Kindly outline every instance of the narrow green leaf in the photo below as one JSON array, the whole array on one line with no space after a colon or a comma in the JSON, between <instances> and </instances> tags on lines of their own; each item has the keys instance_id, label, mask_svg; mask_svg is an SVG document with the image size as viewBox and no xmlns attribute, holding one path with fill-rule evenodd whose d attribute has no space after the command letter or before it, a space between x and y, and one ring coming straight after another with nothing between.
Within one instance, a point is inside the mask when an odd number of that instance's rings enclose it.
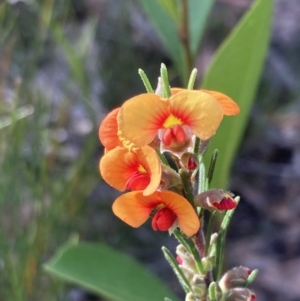
<instances>
[{"instance_id":1,"label":"narrow green leaf","mask_svg":"<svg viewBox=\"0 0 300 301\"><path fill-rule=\"evenodd\" d=\"M178 279L178 280L182 287L185 292L187 293L193 290L188 280L181 269L180 269L176 260L172 254L167 248L163 246L162 249L164 255L166 259L170 265Z\"/></svg>"},{"instance_id":2,"label":"narrow green leaf","mask_svg":"<svg viewBox=\"0 0 300 301\"><path fill-rule=\"evenodd\" d=\"M259 271L257 270L259 269L254 269L248 277L246 284L245 282L245 287L249 287L254 281L257 276Z\"/></svg>"},{"instance_id":3,"label":"narrow green leaf","mask_svg":"<svg viewBox=\"0 0 300 301\"><path fill-rule=\"evenodd\" d=\"M183 82L187 82L188 78L187 62L186 61L183 47L180 40L179 33L179 18L174 19L174 14L162 4L163 0L140 0L144 10L157 32L158 36L159 36L164 47L170 55ZM170 3L167 5L171 5Z\"/></svg>"},{"instance_id":4,"label":"narrow green leaf","mask_svg":"<svg viewBox=\"0 0 300 301\"><path fill-rule=\"evenodd\" d=\"M24 106L15 110L11 115L12 116L4 116L0 118L0 130L11 125L15 122L22 119L27 117L34 113L34 107L30 105L26 106Z\"/></svg>"},{"instance_id":5,"label":"narrow green leaf","mask_svg":"<svg viewBox=\"0 0 300 301\"><path fill-rule=\"evenodd\" d=\"M216 167L215 176L212 182L212 187L225 188L228 186L228 180L233 159L235 155L245 129L259 80L267 50L269 41L273 8L273 0L256 0L252 6L243 18L235 28L230 36L226 39L217 52L213 61L203 81L202 88L220 91L232 97L240 106L241 112L238 116L225 117L221 125L211 143L210 149L207 153L206 160L210 159L212 150L219 149L218 163Z\"/></svg>"},{"instance_id":6,"label":"narrow green leaf","mask_svg":"<svg viewBox=\"0 0 300 301\"><path fill-rule=\"evenodd\" d=\"M138 262L126 255L118 252L104 244L79 243L78 245L70 244L62 248L49 263L45 264L45 269L50 273L65 281L79 285L88 290L100 296L103 296L114 301L143 301L164 300L165 297L169 297L174 301L178 301L178 298L171 293L164 285L161 281L141 266Z\"/></svg>"},{"instance_id":7,"label":"narrow green leaf","mask_svg":"<svg viewBox=\"0 0 300 301\"><path fill-rule=\"evenodd\" d=\"M191 53L194 58L197 56L198 51L202 38L208 17L211 11L212 7L214 3L214 0L188 0L189 11L189 35L190 47Z\"/></svg>"},{"instance_id":8,"label":"narrow green leaf","mask_svg":"<svg viewBox=\"0 0 300 301\"><path fill-rule=\"evenodd\" d=\"M187 89L189 90L193 90L194 88L195 80L196 82L197 72L198 72L196 68L194 68L191 73L189 79Z\"/></svg>"},{"instance_id":9,"label":"narrow green leaf","mask_svg":"<svg viewBox=\"0 0 300 301\"><path fill-rule=\"evenodd\" d=\"M145 72L141 69L139 69L138 72L145 87L147 92L150 93L154 93L154 91L148 78Z\"/></svg>"}]
</instances>

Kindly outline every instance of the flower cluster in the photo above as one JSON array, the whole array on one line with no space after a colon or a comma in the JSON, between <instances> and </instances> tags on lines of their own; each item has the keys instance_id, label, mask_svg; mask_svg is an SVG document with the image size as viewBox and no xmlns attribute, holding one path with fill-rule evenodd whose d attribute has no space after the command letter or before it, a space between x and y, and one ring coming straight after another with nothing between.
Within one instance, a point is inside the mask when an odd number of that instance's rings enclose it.
<instances>
[{"instance_id":1,"label":"flower cluster","mask_svg":"<svg viewBox=\"0 0 300 301\"><path fill-rule=\"evenodd\" d=\"M138 227L145 223L150 216L153 230L158 231L167 231L174 234L179 241L178 264L165 249L164 254L178 276L181 283L186 283L186 300L202 300L208 289L207 283L213 283L223 292L217 300L224 298L224 293L239 294L239 286L232 286L229 293L224 288L225 281L213 282L209 276L215 263L215 251L212 251L217 233L209 233L204 243L203 232L203 212L209 210L212 215L216 211L227 211L237 207L237 202L231 193L218 189L210 189L207 177L203 175L203 166L202 157L212 137L216 132L222 120L225 115L235 115L239 113L239 107L231 98L220 92L205 90L192 90L190 82L188 89L170 88L163 68L156 92L149 85L149 80L142 77L148 93L138 95L124 102L122 106L111 111L102 122L99 129L99 137L105 148L105 153L99 164L101 175L108 184L120 191L127 191L114 201L112 208L115 215L132 227ZM252 292L246 291L249 296L245 300L254 300ZM201 167L202 169L202 180L206 183L201 183Z\"/></svg>"},{"instance_id":2,"label":"flower cluster","mask_svg":"<svg viewBox=\"0 0 300 301\"><path fill-rule=\"evenodd\" d=\"M121 107L114 110L108 114L100 126L99 131L99 137L105 148L105 153L100 162L100 171L104 180L113 187L121 191L132 190L118 197L113 205L113 212L126 223L134 227L138 227L142 224L152 215L152 229L164 231L168 230L175 224L188 236L192 236L198 231L200 224L195 205L187 200L183 190L178 170L182 168L192 172L198 167L197 157L190 156L185 160L194 148L196 137L202 140L208 140L214 135L224 115L236 115L239 111L237 104L227 96L219 92L203 90L190 90L173 88L170 97L163 97L154 93L141 94L126 101ZM173 157L178 169L173 171L166 162L162 162L158 154L163 151L168 153Z\"/></svg>"}]
</instances>

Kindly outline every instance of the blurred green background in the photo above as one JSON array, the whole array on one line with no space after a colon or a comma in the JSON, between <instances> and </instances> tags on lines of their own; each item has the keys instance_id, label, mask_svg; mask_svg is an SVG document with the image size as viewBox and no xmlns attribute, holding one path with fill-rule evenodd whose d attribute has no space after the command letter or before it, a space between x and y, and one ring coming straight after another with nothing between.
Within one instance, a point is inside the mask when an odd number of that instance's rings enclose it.
<instances>
[{"instance_id":1,"label":"blurred green background","mask_svg":"<svg viewBox=\"0 0 300 301\"><path fill-rule=\"evenodd\" d=\"M167 65L172 86L180 86L180 79L173 64L138 1L78 0L61 1L49 0L33 0L13 1L0 1L0 300L68 300L72 301L99 300L80 289L64 285L44 272L42 266L54 253L56 249L73 235L78 235L83 240L103 241L133 255L146 264L148 268L164 277L176 291L176 281L164 261L159 246L175 244L163 234L154 234L149 227L134 230L121 223L111 212L111 203L117 194L102 182L98 170L98 162L103 150L97 137L99 124L107 112L135 94L145 92L136 70L142 67L155 87L161 61ZM259 268L261 272L255 288L260 300L299 301L300 293L298 286L300 265L300 213L299 184L300 124L299 120L300 27L297 21L298 6L296 1L277 0L274 27L269 53L248 127L236 158L230 183L231 189L244 198L232 222L238 226L231 229L228 254L228 266L245 264L252 268ZM215 51L253 1L247 0L220 0L215 2L195 64L201 80Z\"/></svg>"}]
</instances>

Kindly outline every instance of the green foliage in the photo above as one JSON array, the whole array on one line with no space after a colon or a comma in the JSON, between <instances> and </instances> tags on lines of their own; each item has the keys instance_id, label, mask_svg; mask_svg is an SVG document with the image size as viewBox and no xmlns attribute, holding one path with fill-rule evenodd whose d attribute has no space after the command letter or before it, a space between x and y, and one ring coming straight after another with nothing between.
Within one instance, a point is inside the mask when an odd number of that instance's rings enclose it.
<instances>
[{"instance_id":1,"label":"green foliage","mask_svg":"<svg viewBox=\"0 0 300 301\"><path fill-rule=\"evenodd\" d=\"M17 301L50 300L57 299L63 292L62 285L51 282L41 267L43 261L61 244L67 239L72 223L77 219L76 226L78 227L78 214L92 188L99 179L94 163L91 158L98 144L96 131L86 135L84 144L75 160L70 157L67 147L69 135L67 134L66 144L62 143L57 135L60 131L66 131L72 117L70 109L75 101L66 92L67 88L62 88L62 93L51 89L51 84L46 91L42 91L36 81L52 62L53 48L62 46L60 41L54 42L49 35L49 26L64 28L59 16L69 10L67 6L61 8L59 3L51 0L32 1L11 5L7 2L0 4L0 51L1 55L0 70L0 218L0 260L1 264L0 283L0 299ZM72 66L82 75L84 66L75 61ZM86 38L92 39L92 20L88 32L84 32L86 44ZM69 83L76 81L75 71L68 79ZM86 59L85 49L81 48L82 60ZM53 102L52 96L56 97L57 103ZM51 53L51 59L46 55ZM83 81L77 84L83 86Z\"/></svg>"},{"instance_id":2,"label":"green foliage","mask_svg":"<svg viewBox=\"0 0 300 301\"><path fill-rule=\"evenodd\" d=\"M168 52L174 63L184 85L187 85L188 77L191 71L192 66L197 54L208 16L215 0L193 0L187 1L187 24L184 24L184 17L182 17L182 12L183 8L179 1L173 0L155 0L151 1L145 0L140 0L141 3L150 20L154 26L161 40L163 45ZM188 45L186 48L183 41L185 34L188 38ZM184 32L186 28L188 32ZM190 62L188 56L190 56Z\"/></svg>"},{"instance_id":3,"label":"green foliage","mask_svg":"<svg viewBox=\"0 0 300 301\"><path fill-rule=\"evenodd\" d=\"M81 243L77 245L68 245L62 248L57 254L45 267L47 271L63 280L80 285L90 291L115 301L145 301L162 300L166 297L170 297L173 301L179 300L162 284L162 282L152 275L146 269L133 259L126 255L118 252L103 244L97 244Z\"/></svg>"},{"instance_id":4,"label":"green foliage","mask_svg":"<svg viewBox=\"0 0 300 301\"><path fill-rule=\"evenodd\" d=\"M239 115L232 118L224 118L221 125L216 134L213 138L206 156L207 160L211 157L211 153L215 148L219 149L219 155L214 176L212 183L212 187L223 188L227 188L232 163L238 148L246 126L254 99L256 90L261 73L269 42L273 8L273 0L256 0L251 8L235 28L229 37L223 43L215 55L215 57L208 71L203 80L201 87L205 89L220 91L230 96L239 104L241 111Z\"/></svg>"},{"instance_id":5,"label":"green foliage","mask_svg":"<svg viewBox=\"0 0 300 301\"><path fill-rule=\"evenodd\" d=\"M188 0L188 13L189 21L188 19L189 31L189 36L190 50L192 55L194 59L197 57L199 48L203 35L205 29L206 23L215 0Z\"/></svg>"}]
</instances>

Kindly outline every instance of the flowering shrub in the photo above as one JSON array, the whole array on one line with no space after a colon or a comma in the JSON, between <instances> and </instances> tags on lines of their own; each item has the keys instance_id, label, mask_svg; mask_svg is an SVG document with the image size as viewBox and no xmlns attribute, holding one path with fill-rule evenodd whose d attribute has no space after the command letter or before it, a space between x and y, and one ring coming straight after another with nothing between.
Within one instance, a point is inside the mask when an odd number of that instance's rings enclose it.
<instances>
[{"instance_id":1,"label":"flowering shrub","mask_svg":"<svg viewBox=\"0 0 300 301\"><path fill-rule=\"evenodd\" d=\"M239 106L228 96L216 91L200 90L193 90L197 70L192 71L187 89L170 88L166 66L162 64L161 73L156 90L152 88L144 72L140 72L148 93L136 96L128 100L120 107L109 113L100 126L99 137L105 148L105 153L99 164L102 177L111 186L121 191L128 191L117 198L112 205L113 213L131 227L141 227L150 217L153 231L167 231L180 242L176 250L177 258L172 255L170 251L163 247L164 254L174 271L186 294L186 300L214 300L251 301L256 299L255 294L246 287L253 279L256 273L244 267L233 268L222 276L222 270L225 236L230 218L240 199L229 192L210 187L218 152L214 153L207 173L202 159L211 139L220 125L224 115L238 115ZM221 213L222 223L218 231L214 232L214 221L217 213ZM204 221L204 215L210 217L207 225Z\"/></svg>"}]
</instances>

